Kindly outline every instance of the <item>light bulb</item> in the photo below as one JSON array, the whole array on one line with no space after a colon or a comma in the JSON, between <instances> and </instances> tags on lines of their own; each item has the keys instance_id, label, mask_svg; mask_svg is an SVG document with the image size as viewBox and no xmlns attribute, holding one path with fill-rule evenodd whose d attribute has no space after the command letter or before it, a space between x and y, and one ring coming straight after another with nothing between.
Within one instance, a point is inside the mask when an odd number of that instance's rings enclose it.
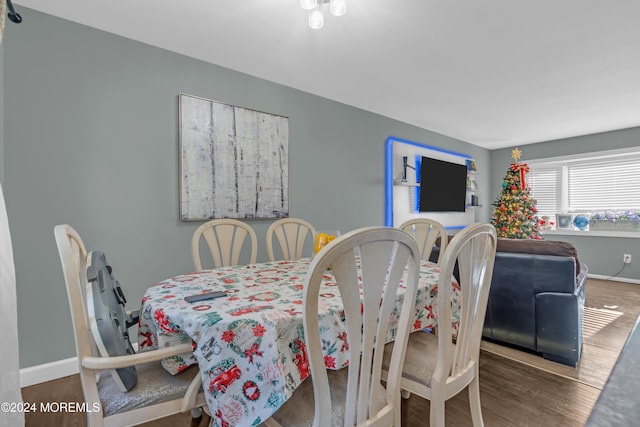
<instances>
[{"instance_id":1,"label":"light bulb","mask_svg":"<svg viewBox=\"0 0 640 427\"><path fill-rule=\"evenodd\" d=\"M309 12L309 26L313 29L320 29L323 27L324 23L324 16L322 11L320 7L319 6Z\"/></svg>"},{"instance_id":2,"label":"light bulb","mask_svg":"<svg viewBox=\"0 0 640 427\"><path fill-rule=\"evenodd\" d=\"M313 9L318 5L317 0L300 0L300 5L303 9L307 10L311 10Z\"/></svg>"},{"instance_id":3,"label":"light bulb","mask_svg":"<svg viewBox=\"0 0 640 427\"><path fill-rule=\"evenodd\" d=\"M335 16L341 16L345 14L347 10L347 0L330 0L330 13Z\"/></svg>"}]
</instances>

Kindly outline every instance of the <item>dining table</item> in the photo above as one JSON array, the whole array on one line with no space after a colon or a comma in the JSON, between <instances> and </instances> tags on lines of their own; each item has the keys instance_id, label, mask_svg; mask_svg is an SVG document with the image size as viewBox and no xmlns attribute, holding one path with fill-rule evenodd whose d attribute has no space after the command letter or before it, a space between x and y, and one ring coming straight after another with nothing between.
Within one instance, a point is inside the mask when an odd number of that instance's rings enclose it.
<instances>
[{"instance_id":1,"label":"dining table","mask_svg":"<svg viewBox=\"0 0 640 427\"><path fill-rule=\"evenodd\" d=\"M207 405L215 427L257 426L271 416L309 375L309 370L303 328L303 290L305 277L311 263L310 257L297 260L286 260L224 267L188 273L167 279L150 286L143 296L138 327L138 349L143 351L192 342L192 352L162 360L165 370L177 375L191 365L198 363ZM340 369L348 366L350 358L344 312L339 292L331 271L327 269L320 289L319 308L319 325L326 369ZM413 331L432 328L437 324L436 300L439 269L435 263L421 261L413 325ZM401 284L397 293L396 306L387 336L387 343L394 339L405 287ZM458 303L459 287L452 277L453 328L455 332L459 320ZM226 297L187 303L185 297L202 294L211 291L225 291Z\"/></svg>"}]
</instances>

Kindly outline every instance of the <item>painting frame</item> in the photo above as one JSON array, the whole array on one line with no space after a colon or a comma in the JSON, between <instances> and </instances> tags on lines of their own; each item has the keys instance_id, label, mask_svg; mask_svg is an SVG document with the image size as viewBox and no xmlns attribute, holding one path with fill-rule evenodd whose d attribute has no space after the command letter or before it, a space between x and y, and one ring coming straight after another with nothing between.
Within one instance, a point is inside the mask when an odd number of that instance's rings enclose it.
<instances>
[{"instance_id":1,"label":"painting frame","mask_svg":"<svg viewBox=\"0 0 640 427\"><path fill-rule=\"evenodd\" d=\"M289 121L288 117L224 103L206 98L180 93L178 97L179 109L179 221L202 221L221 218L246 219L268 219L289 217L288 147L289 143Z\"/></svg>"}]
</instances>

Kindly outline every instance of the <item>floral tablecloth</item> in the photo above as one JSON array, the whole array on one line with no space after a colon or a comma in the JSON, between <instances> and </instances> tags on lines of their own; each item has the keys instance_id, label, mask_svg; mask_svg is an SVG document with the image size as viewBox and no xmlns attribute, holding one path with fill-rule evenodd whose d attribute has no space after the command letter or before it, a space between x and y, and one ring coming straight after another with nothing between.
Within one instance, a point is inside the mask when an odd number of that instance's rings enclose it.
<instances>
[{"instance_id":1,"label":"floral tablecloth","mask_svg":"<svg viewBox=\"0 0 640 427\"><path fill-rule=\"evenodd\" d=\"M214 426L255 426L269 418L291 395L297 386L309 375L302 323L302 291L305 276L310 264L309 258L295 261L280 261L207 270L174 277L151 286L143 297L138 335L140 351L192 341L194 349L192 353L163 360L163 366L170 372L176 374L195 362L199 364L208 406L211 411ZM326 366L332 369L339 369L348 365L350 358L341 301L332 275L328 271L320 292L320 327ZM415 309L414 330L434 327L438 270L433 263L422 262L420 272L420 284ZM213 290L224 290L229 296L213 300L191 303L185 302L184 297ZM398 309L402 303L403 287L398 291ZM391 342L396 330L390 330L387 338ZM454 291L454 300L458 298L458 293Z\"/></svg>"}]
</instances>

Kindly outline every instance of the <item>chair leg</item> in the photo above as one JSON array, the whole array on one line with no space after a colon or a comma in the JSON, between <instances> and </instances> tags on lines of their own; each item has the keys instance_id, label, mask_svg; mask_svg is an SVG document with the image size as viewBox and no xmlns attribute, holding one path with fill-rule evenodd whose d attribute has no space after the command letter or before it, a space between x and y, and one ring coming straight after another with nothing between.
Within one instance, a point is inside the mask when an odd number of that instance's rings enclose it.
<instances>
[{"instance_id":1,"label":"chair leg","mask_svg":"<svg viewBox=\"0 0 640 427\"><path fill-rule=\"evenodd\" d=\"M209 426L209 422L207 420L206 424L203 424L204 417L203 416L203 410L200 408L193 408L195 409L191 409L190 413L191 417L190 426L193 427L201 427L205 425Z\"/></svg>"},{"instance_id":2,"label":"chair leg","mask_svg":"<svg viewBox=\"0 0 640 427\"><path fill-rule=\"evenodd\" d=\"M430 427L445 427L445 401L441 400L433 399L433 396L430 402Z\"/></svg>"},{"instance_id":3,"label":"chair leg","mask_svg":"<svg viewBox=\"0 0 640 427\"><path fill-rule=\"evenodd\" d=\"M213 427L213 418L210 413L208 406L205 405L200 408L206 417L203 416L198 425L201 427L205 426L209 427ZM192 423L194 423L196 419L197 418L192 418Z\"/></svg>"},{"instance_id":4,"label":"chair leg","mask_svg":"<svg viewBox=\"0 0 640 427\"><path fill-rule=\"evenodd\" d=\"M470 383L468 387L469 395L470 409L472 418L473 426L476 427L484 427L480 398L479 383L479 379L477 374Z\"/></svg>"}]
</instances>

